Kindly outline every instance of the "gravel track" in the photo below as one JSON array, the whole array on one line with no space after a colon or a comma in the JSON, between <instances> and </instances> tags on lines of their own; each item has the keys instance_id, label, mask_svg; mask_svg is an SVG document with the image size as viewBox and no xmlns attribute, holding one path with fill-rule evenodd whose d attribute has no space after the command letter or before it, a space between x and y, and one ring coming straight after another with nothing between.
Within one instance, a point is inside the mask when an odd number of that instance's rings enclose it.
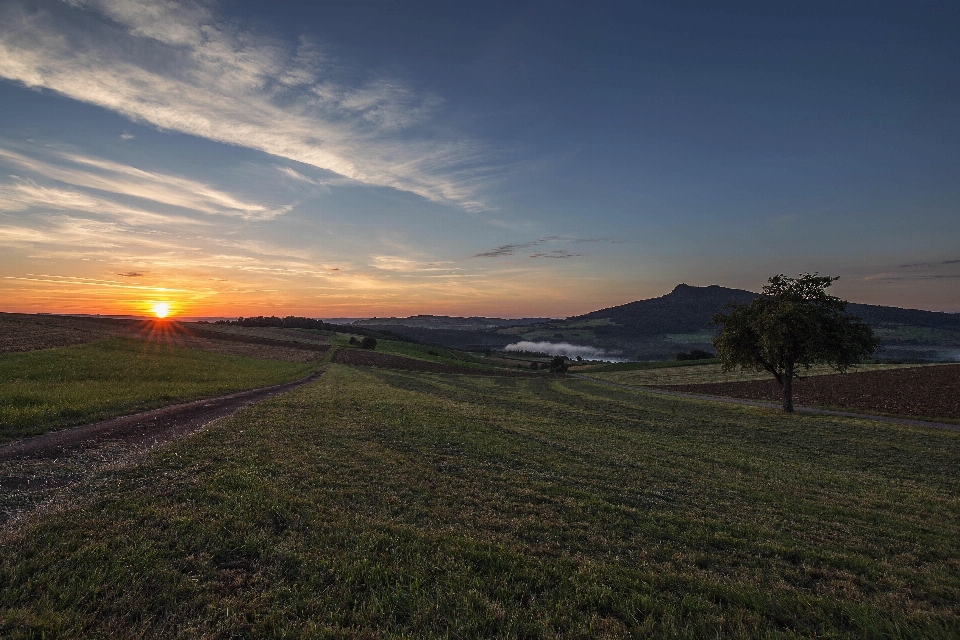
<instances>
[{"instance_id":1,"label":"gravel track","mask_svg":"<svg viewBox=\"0 0 960 640\"><path fill-rule=\"evenodd\" d=\"M133 464L146 452L160 444L192 434L214 421L262 400L276 396L317 379L321 374L317 372L297 381L176 405L50 433L0 446L0 526L20 521L25 515L83 498L67 490L76 486L80 492L86 483L96 481L103 473Z\"/></svg>"}]
</instances>

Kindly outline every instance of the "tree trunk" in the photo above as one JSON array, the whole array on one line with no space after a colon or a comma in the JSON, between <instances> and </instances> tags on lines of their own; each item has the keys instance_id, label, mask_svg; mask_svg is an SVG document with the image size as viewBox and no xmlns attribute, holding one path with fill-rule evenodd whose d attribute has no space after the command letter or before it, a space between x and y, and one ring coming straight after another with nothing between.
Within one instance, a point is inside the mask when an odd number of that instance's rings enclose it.
<instances>
[{"instance_id":1,"label":"tree trunk","mask_svg":"<svg viewBox=\"0 0 960 640\"><path fill-rule=\"evenodd\" d=\"M793 363L788 363L785 368L782 385L783 397L783 410L786 412L793 412L793 407L792 388L794 369Z\"/></svg>"}]
</instances>

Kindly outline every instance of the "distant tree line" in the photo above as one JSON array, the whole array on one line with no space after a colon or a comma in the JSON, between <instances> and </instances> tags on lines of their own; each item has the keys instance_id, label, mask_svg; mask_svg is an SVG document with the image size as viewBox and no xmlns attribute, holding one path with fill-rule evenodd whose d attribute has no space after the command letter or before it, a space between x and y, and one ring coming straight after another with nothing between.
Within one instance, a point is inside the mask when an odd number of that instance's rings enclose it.
<instances>
[{"instance_id":1,"label":"distant tree line","mask_svg":"<svg viewBox=\"0 0 960 640\"><path fill-rule=\"evenodd\" d=\"M241 317L234 321L227 321L223 320L217 321L217 324L226 324L247 327L271 327L294 328L324 330L336 331L335 326L318 319L304 317L290 316L283 317L271 316L257 316L255 317Z\"/></svg>"}]
</instances>

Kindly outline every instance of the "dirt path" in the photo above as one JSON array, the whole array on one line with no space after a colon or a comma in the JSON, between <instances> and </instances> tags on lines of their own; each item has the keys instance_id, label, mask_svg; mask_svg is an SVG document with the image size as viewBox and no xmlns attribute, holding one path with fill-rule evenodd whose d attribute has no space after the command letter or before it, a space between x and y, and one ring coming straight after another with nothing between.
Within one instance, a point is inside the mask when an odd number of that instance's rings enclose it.
<instances>
[{"instance_id":1,"label":"dirt path","mask_svg":"<svg viewBox=\"0 0 960 640\"><path fill-rule=\"evenodd\" d=\"M580 374L569 374L573 377L598 384L658 395L663 395L716 402L776 409L780 410L782 405L775 403L735 398L706 395L666 390L652 387L640 387L611 382L594 378ZM955 431L960 431L960 425L870 414L847 412L799 406L794 406L795 412L862 419L875 421L950 430Z\"/></svg>"},{"instance_id":2,"label":"dirt path","mask_svg":"<svg viewBox=\"0 0 960 640\"><path fill-rule=\"evenodd\" d=\"M245 406L282 393L316 379L320 374L315 373L296 381L171 406L53 432L0 446L0 462L25 457L37 458L56 457L73 448L96 446L105 441L110 440L136 445L153 445L187 435L216 419L231 414Z\"/></svg>"},{"instance_id":3,"label":"dirt path","mask_svg":"<svg viewBox=\"0 0 960 640\"><path fill-rule=\"evenodd\" d=\"M7 525L20 520L25 515L62 504L73 504L80 498L69 488L77 487L78 491L108 472L133 464L147 451L159 444L192 434L215 420L232 414L246 406L283 393L317 379L322 374L315 373L297 381L186 403L72 428L18 441L0 447L0 525Z\"/></svg>"}]
</instances>

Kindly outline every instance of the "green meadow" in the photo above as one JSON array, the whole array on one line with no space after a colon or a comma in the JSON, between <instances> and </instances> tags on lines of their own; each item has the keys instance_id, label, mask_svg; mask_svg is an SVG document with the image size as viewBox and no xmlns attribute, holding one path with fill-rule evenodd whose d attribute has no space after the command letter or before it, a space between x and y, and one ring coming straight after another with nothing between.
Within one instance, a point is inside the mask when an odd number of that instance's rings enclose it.
<instances>
[{"instance_id":1,"label":"green meadow","mask_svg":"<svg viewBox=\"0 0 960 640\"><path fill-rule=\"evenodd\" d=\"M234 356L123 338L111 338L82 345L0 355L0 443L56 429L180 402L289 381L306 375L317 366Z\"/></svg>"},{"instance_id":2,"label":"green meadow","mask_svg":"<svg viewBox=\"0 0 960 640\"><path fill-rule=\"evenodd\" d=\"M493 366L490 362L485 362L482 357L460 350L395 340L377 338L376 352L400 356L450 365L467 366L475 366L485 368ZM346 333L328 334L334 347L360 348L348 342L352 334ZM357 340L361 340L363 336L353 335Z\"/></svg>"},{"instance_id":3,"label":"green meadow","mask_svg":"<svg viewBox=\"0 0 960 640\"><path fill-rule=\"evenodd\" d=\"M136 466L106 472L60 509L28 520L0 538L0 636L15 638L59 637L588 638L670 637L675 638L955 638L960 632L960 473L960 434L858 420L792 415L605 387L579 379L471 377L356 369L330 364L320 380L242 411L196 435L156 450Z\"/></svg>"}]
</instances>

